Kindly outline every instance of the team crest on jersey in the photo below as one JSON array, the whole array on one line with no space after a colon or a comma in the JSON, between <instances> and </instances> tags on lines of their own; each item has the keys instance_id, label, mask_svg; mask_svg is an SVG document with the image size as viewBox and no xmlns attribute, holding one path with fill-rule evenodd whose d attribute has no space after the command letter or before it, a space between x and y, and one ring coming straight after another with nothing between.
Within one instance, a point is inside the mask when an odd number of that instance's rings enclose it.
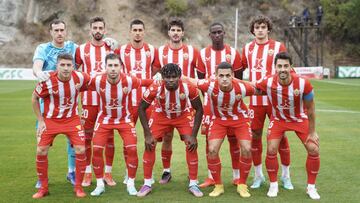
<instances>
[{"instance_id":1,"label":"team crest on jersey","mask_svg":"<svg viewBox=\"0 0 360 203\"><path fill-rule=\"evenodd\" d=\"M36 91L39 95L40 93L41 95L42 89L41 84L39 84L38 86L37 84Z\"/></svg>"},{"instance_id":2,"label":"team crest on jersey","mask_svg":"<svg viewBox=\"0 0 360 203\"><path fill-rule=\"evenodd\" d=\"M272 56L274 54L274 50L273 49L269 49L271 50L268 50L268 55Z\"/></svg>"},{"instance_id":3,"label":"team crest on jersey","mask_svg":"<svg viewBox=\"0 0 360 203\"><path fill-rule=\"evenodd\" d=\"M187 96L183 93L182 92L179 96L181 100L184 100L186 97Z\"/></svg>"},{"instance_id":4,"label":"team crest on jersey","mask_svg":"<svg viewBox=\"0 0 360 203\"><path fill-rule=\"evenodd\" d=\"M241 94L237 94L235 97L237 101L241 100L242 97Z\"/></svg>"},{"instance_id":5,"label":"team crest on jersey","mask_svg":"<svg viewBox=\"0 0 360 203\"><path fill-rule=\"evenodd\" d=\"M183 57L186 61L189 57L190 56L186 53L185 54L184 52Z\"/></svg>"},{"instance_id":6,"label":"team crest on jersey","mask_svg":"<svg viewBox=\"0 0 360 203\"><path fill-rule=\"evenodd\" d=\"M146 51L145 53L146 57L150 57L151 55L150 51Z\"/></svg>"},{"instance_id":7,"label":"team crest on jersey","mask_svg":"<svg viewBox=\"0 0 360 203\"><path fill-rule=\"evenodd\" d=\"M295 96L299 96L300 92L300 90L299 89L295 89L293 92L293 93Z\"/></svg>"},{"instance_id":8,"label":"team crest on jersey","mask_svg":"<svg viewBox=\"0 0 360 203\"><path fill-rule=\"evenodd\" d=\"M147 89L144 93L143 97L144 95L144 97L148 97L150 93L149 89Z\"/></svg>"},{"instance_id":9,"label":"team crest on jersey","mask_svg":"<svg viewBox=\"0 0 360 203\"><path fill-rule=\"evenodd\" d=\"M123 93L126 94L128 94L129 90L128 87L124 87L123 89Z\"/></svg>"},{"instance_id":10,"label":"team crest on jersey","mask_svg":"<svg viewBox=\"0 0 360 203\"><path fill-rule=\"evenodd\" d=\"M228 61L229 62L231 58L231 55L230 54L226 54L226 61Z\"/></svg>"}]
</instances>

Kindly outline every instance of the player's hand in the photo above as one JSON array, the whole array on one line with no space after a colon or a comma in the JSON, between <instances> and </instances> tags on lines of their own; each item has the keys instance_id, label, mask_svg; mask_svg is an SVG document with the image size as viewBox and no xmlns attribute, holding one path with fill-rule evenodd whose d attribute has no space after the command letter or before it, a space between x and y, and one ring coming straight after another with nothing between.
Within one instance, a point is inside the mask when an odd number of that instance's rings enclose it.
<instances>
[{"instance_id":1,"label":"player's hand","mask_svg":"<svg viewBox=\"0 0 360 203\"><path fill-rule=\"evenodd\" d=\"M114 50L118 48L118 44L117 40L116 40L112 38L107 37L102 40L106 43L107 47L108 46L112 49L110 50Z\"/></svg>"},{"instance_id":2,"label":"player's hand","mask_svg":"<svg viewBox=\"0 0 360 203\"><path fill-rule=\"evenodd\" d=\"M42 120L43 121L38 121L38 126L36 135L37 141L37 143L39 143L41 138L42 133L46 130L46 125L44 121Z\"/></svg>"},{"instance_id":3,"label":"player's hand","mask_svg":"<svg viewBox=\"0 0 360 203\"><path fill-rule=\"evenodd\" d=\"M314 133L310 133L305 143L311 142L317 145L318 147L319 145L319 137L316 132L312 132Z\"/></svg>"},{"instance_id":4,"label":"player's hand","mask_svg":"<svg viewBox=\"0 0 360 203\"><path fill-rule=\"evenodd\" d=\"M150 151L154 150L155 142L154 138L150 135L151 136L146 136L145 139L145 149L146 151Z\"/></svg>"},{"instance_id":5,"label":"player's hand","mask_svg":"<svg viewBox=\"0 0 360 203\"><path fill-rule=\"evenodd\" d=\"M189 136L187 143L187 147L190 152L192 152L196 150L198 145L196 137L192 136Z\"/></svg>"},{"instance_id":6,"label":"player's hand","mask_svg":"<svg viewBox=\"0 0 360 203\"><path fill-rule=\"evenodd\" d=\"M161 84L162 78L161 73L157 72L153 77L153 79L156 83L160 85Z\"/></svg>"},{"instance_id":7,"label":"player's hand","mask_svg":"<svg viewBox=\"0 0 360 203\"><path fill-rule=\"evenodd\" d=\"M49 72L41 71L40 71L36 73L37 79L40 81L38 82L42 82L48 80L50 76Z\"/></svg>"}]
</instances>

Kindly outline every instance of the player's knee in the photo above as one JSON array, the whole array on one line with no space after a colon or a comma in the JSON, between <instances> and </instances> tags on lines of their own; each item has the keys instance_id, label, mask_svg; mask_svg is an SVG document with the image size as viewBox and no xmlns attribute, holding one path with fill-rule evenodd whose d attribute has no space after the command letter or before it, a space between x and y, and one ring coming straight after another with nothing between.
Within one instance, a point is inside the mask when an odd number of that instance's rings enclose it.
<instances>
[{"instance_id":1,"label":"player's knee","mask_svg":"<svg viewBox=\"0 0 360 203\"><path fill-rule=\"evenodd\" d=\"M47 155L49 147L45 146L38 146L37 149L37 155Z\"/></svg>"},{"instance_id":2,"label":"player's knee","mask_svg":"<svg viewBox=\"0 0 360 203\"><path fill-rule=\"evenodd\" d=\"M133 147L127 147L126 150L128 156L137 156L137 150L136 146L131 146Z\"/></svg>"},{"instance_id":3,"label":"player's knee","mask_svg":"<svg viewBox=\"0 0 360 203\"><path fill-rule=\"evenodd\" d=\"M257 139L261 138L262 134L262 129L256 129L252 130L252 137L253 139Z\"/></svg>"},{"instance_id":4,"label":"player's knee","mask_svg":"<svg viewBox=\"0 0 360 203\"><path fill-rule=\"evenodd\" d=\"M240 150L241 148L241 155L247 157L249 157L251 154L251 144L249 143L247 144L245 144L241 145Z\"/></svg>"},{"instance_id":5,"label":"player's knee","mask_svg":"<svg viewBox=\"0 0 360 203\"><path fill-rule=\"evenodd\" d=\"M209 150L208 157L211 159L217 157L218 153L218 152L215 147L209 146Z\"/></svg>"},{"instance_id":6,"label":"player's knee","mask_svg":"<svg viewBox=\"0 0 360 203\"><path fill-rule=\"evenodd\" d=\"M319 155L319 148L316 144L312 143L308 143L307 142L306 147L308 154L315 156Z\"/></svg>"},{"instance_id":7,"label":"player's knee","mask_svg":"<svg viewBox=\"0 0 360 203\"><path fill-rule=\"evenodd\" d=\"M81 154L85 153L85 146L83 145L75 145L74 148L76 154Z\"/></svg>"},{"instance_id":8,"label":"player's knee","mask_svg":"<svg viewBox=\"0 0 360 203\"><path fill-rule=\"evenodd\" d=\"M277 148L276 146L269 144L268 143L267 152L269 154L277 154L278 149Z\"/></svg>"}]
</instances>

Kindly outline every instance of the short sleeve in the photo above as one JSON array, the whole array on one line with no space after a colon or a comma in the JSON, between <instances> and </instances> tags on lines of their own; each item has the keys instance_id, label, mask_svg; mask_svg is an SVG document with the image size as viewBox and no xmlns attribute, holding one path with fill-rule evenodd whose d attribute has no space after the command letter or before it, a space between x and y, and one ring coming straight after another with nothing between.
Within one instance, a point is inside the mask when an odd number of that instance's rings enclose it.
<instances>
[{"instance_id":1,"label":"short sleeve","mask_svg":"<svg viewBox=\"0 0 360 203\"><path fill-rule=\"evenodd\" d=\"M80 87L80 91L84 91L89 89L89 86L90 78L89 74L85 73L82 72L81 74L82 74L84 79L81 89Z\"/></svg>"},{"instance_id":2,"label":"short sleeve","mask_svg":"<svg viewBox=\"0 0 360 203\"><path fill-rule=\"evenodd\" d=\"M49 95L49 91L45 82L40 82L42 83L38 83L35 88L34 92L41 98L44 98L48 96Z\"/></svg>"},{"instance_id":3,"label":"short sleeve","mask_svg":"<svg viewBox=\"0 0 360 203\"><path fill-rule=\"evenodd\" d=\"M33 58L33 63L36 59L37 60L45 61L46 60L46 56L45 45L43 44L39 44L41 45L37 46L36 50L35 50Z\"/></svg>"},{"instance_id":4,"label":"short sleeve","mask_svg":"<svg viewBox=\"0 0 360 203\"><path fill-rule=\"evenodd\" d=\"M258 89L259 89L264 92L266 92L267 88L267 81L268 79L266 78L261 80L260 80L255 83L255 87Z\"/></svg>"},{"instance_id":5,"label":"short sleeve","mask_svg":"<svg viewBox=\"0 0 360 203\"><path fill-rule=\"evenodd\" d=\"M153 103L152 102L156 97L158 89L159 86L154 82L154 83L149 86L144 93L142 99L143 97L143 100L149 104Z\"/></svg>"},{"instance_id":6,"label":"short sleeve","mask_svg":"<svg viewBox=\"0 0 360 203\"><path fill-rule=\"evenodd\" d=\"M199 89L203 92L207 92L209 88L210 82L208 79L200 79L199 81L198 79L197 85L198 89Z\"/></svg>"},{"instance_id":7,"label":"short sleeve","mask_svg":"<svg viewBox=\"0 0 360 203\"><path fill-rule=\"evenodd\" d=\"M80 47L77 47L75 54L75 62L77 67L78 67L83 64L83 62L81 58L80 51Z\"/></svg>"},{"instance_id":8,"label":"short sleeve","mask_svg":"<svg viewBox=\"0 0 360 203\"><path fill-rule=\"evenodd\" d=\"M242 65L242 69L244 69L248 68L247 59L245 51L245 45L242 49L242 60L241 58Z\"/></svg>"},{"instance_id":9,"label":"short sleeve","mask_svg":"<svg viewBox=\"0 0 360 203\"><path fill-rule=\"evenodd\" d=\"M199 96L198 90L197 89L194 85L187 83L189 90L189 97L190 101L194 100L195 99Z\"/></svg>"},{"instance_id":10,"label":"short sleeve","mask_svg":"<svg viewBox=\"0 0 360 203\"><path fill-rule=\"evenodd\" d=\"M233 71L237 71L241 69L242 68L242 64L240 54L236 49L235 56L235 58L233 66Z\"/></svg>"},{"instance_id":11,"label":"short sleeve","mask_svg":"<svg viewBox=\"0 0 360 203\"><path fill-rule=\"evenodd\" d=\"M313 91L313 87L308 79L303 79L305 80L304 91L304 95L306 95L312 92Z\"/></svg>"}]
</instances>

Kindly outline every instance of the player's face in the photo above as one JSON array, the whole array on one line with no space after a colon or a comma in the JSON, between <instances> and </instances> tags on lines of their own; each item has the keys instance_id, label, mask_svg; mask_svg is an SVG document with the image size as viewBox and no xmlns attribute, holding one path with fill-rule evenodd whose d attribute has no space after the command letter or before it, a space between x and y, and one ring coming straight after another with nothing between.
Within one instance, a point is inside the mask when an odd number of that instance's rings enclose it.
<instances>
[{"instance_id":1,"label":"player's face","mask_svg":"<svg viewBox=\"0 0 360 203\"><path fill-rule=\"evenodd\" d=\"M97 41L99 41L103 39L104 38L105 30L105 26L103 22L95 22L91 24L91 34L93 38Z\"/></svg>"},{"instance_id":2,"label":"player's face","mask_svg":"<svg viewBox=\"0 0 360 203\"><path fill-rule=\"evenodd\" d=\"M59 75L61 79L66 79L70 78L72 72L74 68L73 65L73 61L68 59L60 59L57 63L57 68Z\"/></svg>"},{"instance_id":3,"label":"player's face","mask_svg":"<svg viewBox=\"0 0 360 203\"><path fill-rule=\"evenodd\" d=\"M280 80L285 80L289 78L292 67L290 64L289 60L285 59L278 59L275 65L276 69L276 71Z\"/></svg>"},{"instance_id":4,"label":"player's face","mask_svg":"<svg viewBox=\"0 0 360 203\"><path fill-rule=\"evenodd\" d=\"M209 35L213 43L213 44L222 43L224 38L225 33L223 29L220 25L215 25L210 28L210 32Z\"/></svg>"},{"instance_id":5,"label":"player's face","mask_svg":"<svg viewBox=\"0 0 360 203\"><path fill-rule=\"evenodd\" d=\"M143 40L145 33L144 26L141 24L136 24L132 25L130 32L131 38L134 42L138 43L142 41L143 41Z\"/></svg>"},{"instance_id":6,"label":"player's face","mask_svg":"<svg viewBox=\"0 0 360 203\"><path fill-rule=\"evenodd\" d=\"M254 33L256 38L259 39L263 39L268 38L268 37L269 32L267 24L263 23L257 24L259 23L255 23L254 26Z\"/></svg>"},{"instance_id":7,"label":"player's face","mask_svg":"<svg viewBox=\"0 0 360 203\"><path fill-rule=\"evenodd\" d=\"M172 26L168 32L168 35L170 39L173 43L177 43L181 42L182 39L184 35L184 31L180 28L182 27L176 26Z\"/></svg>"},{"instance_id":8,"label":"player's face","mask_svg":"<svg viewBox=\"0 0 360 203\"><path fill-rule=\"evenodd\" d=\"M219 82L219 85L221 89L226 88L232 87L231 86L234 75L233 71L230 69L218 69L216 73L216 78Z\"/></svg>"},{"instance_id":9,"label":"player's face","mask_svg":"<svg viewBox=\"0 0 360 203\"><path fill-rule=\"evenodd\" d=\"M53 24L52 26L52 29L50 31L51 36L53 40L54 41L58 44L60 44L64 43L66 35L66 33L65 24L61 23L57 24Z\"/></svg>"},{"instance_id":10,"label":"player's face","mask_svg":"<svg viewBox=\"0 0 360 203\"><path fill-rule=\"evenodd\" d=\"M164 79L166 89L170 91L176 90L178 87L179 78L176 74L172 74L168 77L163 77L163 81Z\"/></svg>"},{"instance_id":11,"label":"player's face","mask_svg":"<svg viewBox=\"0 0 360 203\"><path fill-rule=\"evenodd\" d=\"M119 59L108 59L106 63L106 70L107 76L109 79L116 80L119 76L121 68L120 61Z\"/></svg>"}]
</instances>

